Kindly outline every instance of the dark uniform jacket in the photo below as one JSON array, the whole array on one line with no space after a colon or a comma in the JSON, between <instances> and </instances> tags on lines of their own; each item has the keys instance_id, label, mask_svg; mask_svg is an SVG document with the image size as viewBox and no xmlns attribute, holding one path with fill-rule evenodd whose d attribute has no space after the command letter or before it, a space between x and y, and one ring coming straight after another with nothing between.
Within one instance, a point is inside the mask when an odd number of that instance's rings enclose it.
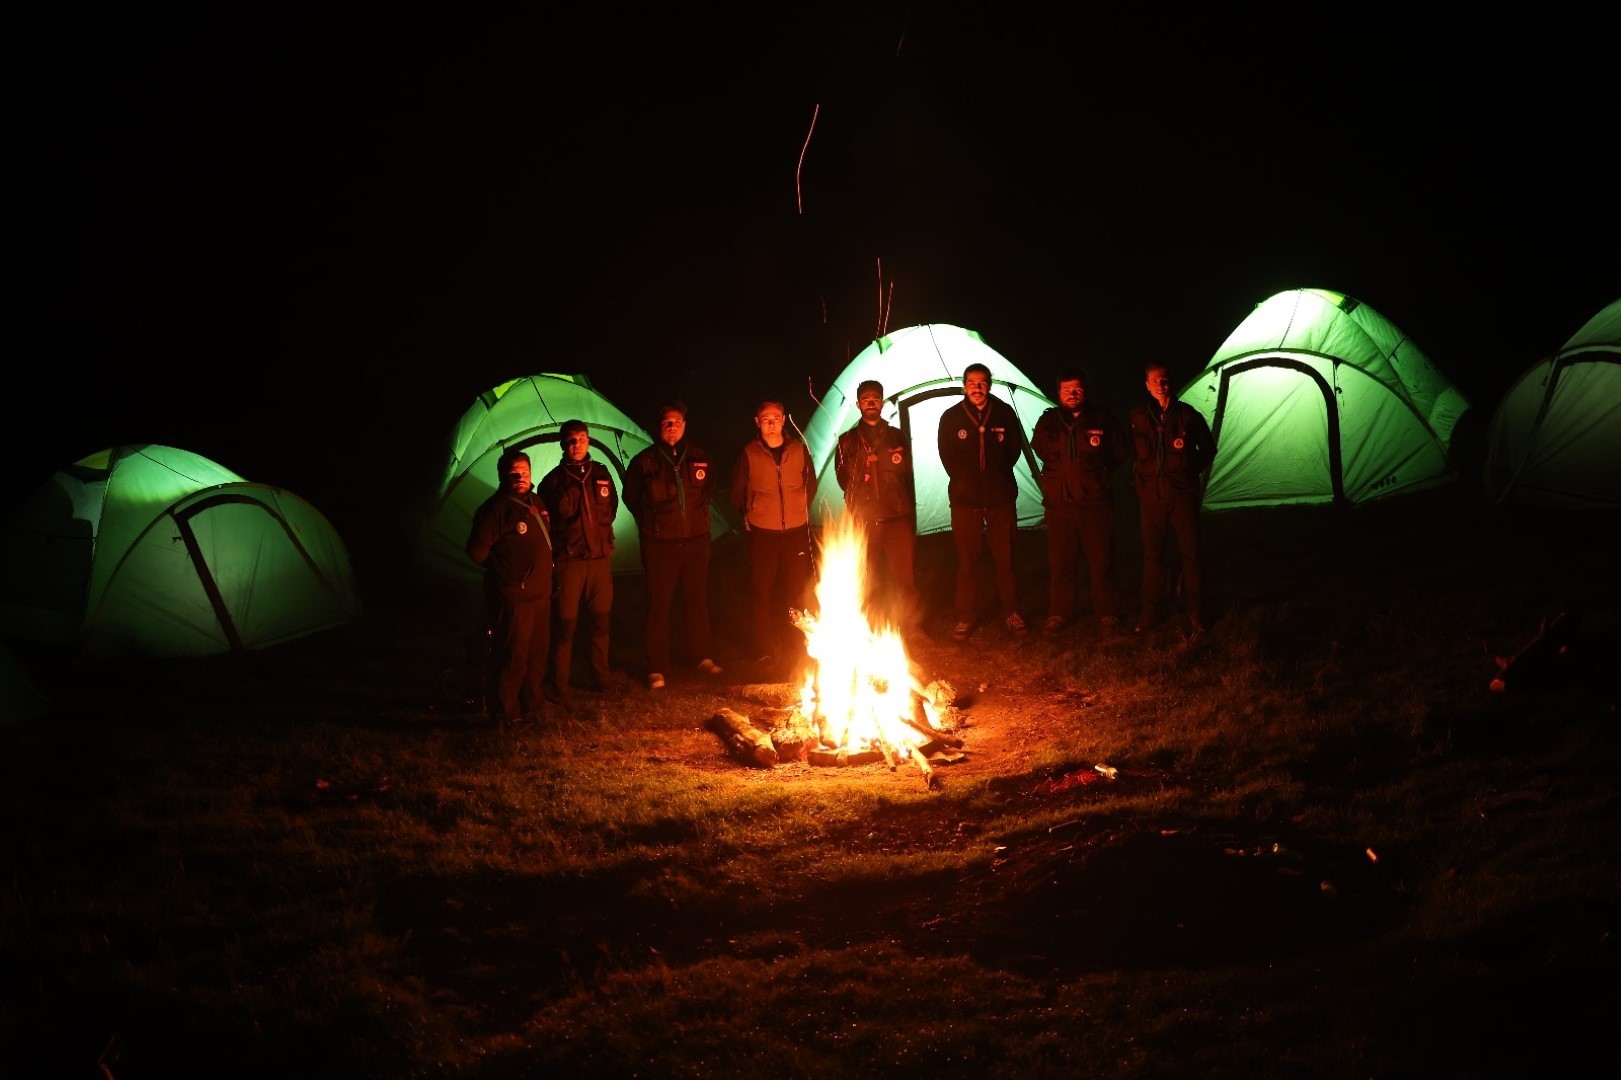
<instances>
[{"instance_id":1,"label":"dark uniform jacket","mask_svg":"<svg viewBox=\"0 0 1621 1080\"><path fill-rule=\"evenodd\" d=\"M608 466L587 457L584 462L576 463L565 461L543 476L538 491L550 514L554 555L557 562L610 556L615 547L613 525L618 507L618 495Z\"/></svg>"},{"instance_id":2,"label":"dark uniform jacket","mask_svg":"<svg viewBox=\"0 0 1621 1080\"><path fill-rule=\"evenodd\" d=\"M709 505L715 485L713 465L705 449L683 438L673 448L660 441L637 454L631 461L625 480L625 501L635 518L642 536L660 539L688 539L708 534L711 526Z\"/></svg>"},{"instance_id":3,"label":"dark uniform jacket","mask_svg":"<svg viewBox=\"0 0 1621 1080\"><path fill-rule=\"evenodd\" d=\"M1043 466L1039 481L1046 508L1051 511L1086 503L1112 500L1111 472L1126 462L1130 449L1124 430L1114 416L1103 409L1084 404L1079 414L1072 416L1067 409L1056 407L1045 411L1037 421L1031 440L1031 447Z\"/></svg>"},{"instance_id":4,"label":"dark uniform jacket","mask_svg":"<svg viewBox=\"0 0 1621 1080\"><path fill-rule=\"evenodd\" d=\"M939 455L948 477L948 501L951 506L984 508L1014 504L1017 497L1014 467L1026 447L1026 437L1018 416L1010 405L992 395L988 396L983 415L964 398L942 413L938 431Z\"/></svg>"},{"instance_id":5,"label":"dark uniform jacket","mask_svg":"<svg viewBox=\"0 0 1621 1080\"><path fill-rule=\"evenodd\" d=\"M911 452L901 432L886 422L870 425L860 422L839 437L835 458L836 475L848 508L865 524L874 525L915 515Z\"/></svg>"},{"instance_id":6,"label":"dark uniform jacket","mask_svg":"<svg viewBox=\"0 0 1621 1080\"><path fill-rule=\"evenodd\" d=\"M474 514L466 549L470 558L485 569L487 580L508 593L533 593L529 597L518 596L514 599L542 599L550 588L552 557L545 510L533 492L521 497L498 491L478 507Z\"/></svg>"},{"instance_id":7,"label":"dark uniform jacket","mask_svg":"<svg viewBox=\"0 0 1621 1080\"><path fill-rule=\"evenodd\" d=\"M1148 496L1178 492L1202 493L1202 476L1209 468L1216 450L1214 439L1202 414L1185 402L1173 399L1162 414L1157 401L1151 399L1131 410L1130 425L1135 458L1134 475L1139 494Z\"/></svg>"},{"instance_id":8,"label":"dark uniform jacket","mask_svg":"<svg viewBox=\"0 0 1621 1080\"><path fill-rule=\"evenodd\" d=\"M816 480L809 453L802 440L786 436L780 465L770 449L758 437L746 444L734 467L730 490L732 501L742 513L747 527L781 531L807 526L809 519L809 506L815 494Z\"/></svg>"}]
</instances>

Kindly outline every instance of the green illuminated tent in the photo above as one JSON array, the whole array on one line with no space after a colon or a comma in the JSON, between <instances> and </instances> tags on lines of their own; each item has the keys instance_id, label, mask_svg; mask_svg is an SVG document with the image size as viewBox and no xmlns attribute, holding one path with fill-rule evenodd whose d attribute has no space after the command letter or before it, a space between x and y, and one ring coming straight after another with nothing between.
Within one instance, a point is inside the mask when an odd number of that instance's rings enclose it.
<instances>
[{"instance_id":1,"label":"green illuminated tent","mask_svg":"<svg viewBox=\"0 0 1621 1080\"><path fill-rule=\"evenodd\" d=\"M1621 507L1621 302L1618 298L1593 317L1555 354L1534 364L1513 385L1498 406L1488 427L1484 476L1488 493L1498 502L1509 500L1546 507L1610 509Z\"/></svg>"},{"instance_id":2,"label":"green illuminated tent","mask_svg":"<svg viewBox=\"0 0 1621 1080\"><path fill-rule=\"evenodd\" d=\"M638 528L624 500L624 473L633 456L652 444L647 432L595 389L586 376L547 373L511 380L483 393L466 411L451 434L445 472L421 535L419 555L428 576L440 581L478 583L483 571L467 557L465 547L475 509L497 489L497 461L508 448L529 453L536 483L560 461L559 428L564 421L577 418L588 425L594 455L612 469L621 498L614 524L615 544L612 566L615 573L641 573ZM717 510L710 508L714 535L727 528Z\"/></svg>"},{"instance_id":3,"label":"green illuminated tent","mask_svg":"<svg viewBox=\"0 0 1621 1080\"><path fill-rule=\"evenodd\" d=\"M1203 413L1218 443L1204 503L1210 509L1265 505L1326 503L1357 504L1456 480L1450 454L1453 430L1470 405L1416 345L1379 312L1347 295L1320 289L1298 289L1277 294L1255 307L1178 396Z\"/></svg>"},{"instance_id":4,"label":"green illuminated tent","mask_svg":"<svg viewBox=\"0 0 1621 1080\"><path fill-rule=\"evenodd\" d=\"M937 437L940 418L947 408L962 400L962 374L971 363L983 363L992 373L992 393L1012 406L1022 422L1027 439L1042 411L1054 405L1015 365L985 343L977 332L946 323L911 326L873 341L849 363L829 389L804 432L818 476L818 496L812 508L813 521L822 521L842 508L842 493L832 471L838 436L860 420L855 396L858 385L869 377L882 383L886 397L884 417L903 432L912 446L918 535L941 533L951 529L946 475L939 459ZM1014 472L1018 487L1017 518L1020 528L1041 525L1043 513L1035 459L1029 451Z\"/></svg>"},{"instance_id":5,"label":"green illuminated tent","mask_svg":"<svg viewBox=\"0 0 1621 1080\"><path fill-rule=\"evenodd\" d=\"M0 632L24 639L70 645L86 656L199 656L256 649L330 628L360 617L360 603L345 546L326 519L304 500L286 491L251 482L202 456L167 446L145 444L112 447L61 470L19 505L0 534Z\"/></svg>"}]
</instances>

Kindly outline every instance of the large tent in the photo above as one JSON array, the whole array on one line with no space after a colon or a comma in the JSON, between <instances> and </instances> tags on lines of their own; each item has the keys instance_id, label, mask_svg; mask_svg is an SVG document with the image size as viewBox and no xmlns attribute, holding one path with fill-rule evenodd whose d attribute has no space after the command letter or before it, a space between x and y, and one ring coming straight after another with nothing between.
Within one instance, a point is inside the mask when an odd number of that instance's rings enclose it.
<instances>
[{"instance_id":1,"label":"large tent","mask_svg":"<svg viewBox=\"0 0 1621 1080\"><path fill-rule=\"evenodd\" d=\"M1202 412L1218 443L1204 502L1207 508L1324 503L1357 504L1456 480L1450 449L1453 430L1470 404L1411 340L1375 309L1339 292L1305 287L1280 293L1260 303L1238 326L1178 396Z\"/></svg>"},{"instance_id":2,"label":"large tent","mask_svg":"<svg viewBox=\"0 0 1621 1080\"><path fill-rule=\"evenodd\" d=\"M0 534L0 634L75 647L84 656L201 656L257 649L333 627L360 617L360 601L346 548L332 526L315 508L290 492L252 482L196 453L156 444L114 446L59 471L19 505Z\"/></svg>"},{"instance_id":3,"label":"large tent","mask_svg":"<svg viewBox=\"0 0 1621 1080\"><path fill-rule=\"evenodd\" d=\"M1511 500L1542 507L1610 509L1621 507L1621 302L1618 298L1590 319L1558 352L1535 363L1513 385L1499 404L1488 427L1484 479L1488 492L1495 501Z\"/></svg>"},{"instance_id":4,"label":"large tent","mask_svg":"<svg viewBox=\"0 0 1621 1080\"><path fill-rule=\"evenodd\" d=\"M1028 437L1041 413L1054 405L1011 361L986 344L977 332L948 324L937 323L907 327L875 340L853 358L829 388L804 432L819 480L812 521L822 522L842 508L842 494L832 470L838 437L860 420L855 390L867 378L879 380L885 390L884 418L899 428L912 446L918 535L950 531L947 478L939 458L937 435L940 418L946 409L962 400L963 371L974 362L983 363L992 373L992 393L1014 407ZM1017 516L1019 527L1034 527L1044 520L1035 458L1028 450L1014 474L1018 485Z\"/></svg>"},{"instance_id":5,"label":"large tent","mask_svg":"<svg viewBox=\"0 0 1621 1080\"><path fill-rule=\"evenodd\" d=\"M646 431L592 386L587 376L545 373L511 380L481 394L463 415L451 434L445 471L422 532L419 553L426 572L437 581L477 583L483 571L465 554L474 511L497 489L497 461L508 448L529 453L536 483L560 461L559 426L571 418L587 423L594 456L610 466L621 498L614 524L615 548L612 563L614 573L641 573L639 539L635 519L623 500L625 472L633 456L653 443ZM724 518L711 506L712 534L725 531Z\"/></svg>"}]
</instances>

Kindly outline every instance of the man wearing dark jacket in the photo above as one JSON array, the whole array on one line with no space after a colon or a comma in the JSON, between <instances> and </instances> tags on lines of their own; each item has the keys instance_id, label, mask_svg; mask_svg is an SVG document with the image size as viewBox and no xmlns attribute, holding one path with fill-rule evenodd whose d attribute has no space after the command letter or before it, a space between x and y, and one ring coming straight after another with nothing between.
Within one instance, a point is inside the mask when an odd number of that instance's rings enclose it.
<instances>
[{"instance_id":1,"label":"man wearing dark jacket","mask_svg":"<svg viewBox=\"0 0 1621 1080\"><path fill-rule=\"evenodd\" d=\"M590 689L606 690L612 681L609 664L610 620L613 594L611 559L614 548L613 526L619 500L610 469L591 458L587 424L574 418L560 425L559 434L564 459L542 479L538 492L550 515L554 556L555 600L550 683L554 695L561 700L568 698L572 666L572 645L582 603L591 615Z\"/></svg>"},{"instance_id":2,"label":"man wearing dark jacket","mask_svg":"<svg viewBox=\"0 0 1621 1080\"><path fill-rule=\"evenodd\" d=\"M955 602L957 621L952 637L963 642L970 636L979 613L978 582L979 560L987 541L995 564L995 584L1008 630L1019 637L1028 630L1019 609L1012 549L1017 527L1015 465L1028 444L1023 427L1012 406L990 394L991 376L987 366L977 363L964 370L964 398L941 415L938 431L939 457L948 476L948 497L957 564Z\"/></svg>"},{"instance_id":3,"label":"man wearing dark jacket","mask_svg":"<svg viewBox=\"0 0 1621 1080\"><path fill-rule=\"evenodd\" d=\"M1086 402L1087 380L1085 372L1070 367L1058 374L1058 406L1044 412L1035 425L1030 445L1042 466L1039 480L1043 497L1049 561L1049 613L1042 627L1046 633L1061 631L1075 618L1078 557L1084 553L1089 572L1091 604L1106 634L1118 624L1119 592L1114 570L1115 518L1110 474L1127 460L1130 448L1123 429L1112 413Z\"/></svg>"},{"instance_id":4,"label":"man wearing dark jacket","mask_svg":"<svg viewBox=\"0 0 1621 1080\"><path fill-rule=\"evenodd\" d=\"M546 511L531 489L531 462L523 451L506 451L498 461L499 488L475 511L466 548L470 559L484 568L483 591L488 623L489 646L485 692L486 712L502 726L533 720L544 711L543 683L546 673L552 581L552 555Z\"/></svg>"},{"instance_id":5,"label":"man wearing dark jacket","mask_svg":"<svg viewBox=\"0 0 1621 1080\"><path fill-rule=\"evenodd\" d=\"M865 380L857 387L857 404L862 420L839 437L835 455L835 471L848 510L861 524L866 545L868 591L877 591L880 566L886 564L893 593L895 623L903 633L914 633L921 624L921 606L915 582L916 521L912 453L904 435L883 418L884 391L878 380Z\"/></svg>"},{"instance_id":6,"label":"man wearing dark jacket","mask_svg":"<svg viewBox=\"0 0 1621 1080\"><path fill-rule=\"evenodd\" d=\"M649 669L647 683L650 690L663 689L670 664L670 612L678 585L683 593L688 644L700 671L712 676L722 672L711 656L711 632L707 597L710 550L710 501L715 485L714 466L706 450L686 438L686 404L676 401L661 407L656 442L632 458L626 476L626 502L637 521L647 594L644 624L644 646Z\"/></svg>"},{"instance_id":7,"label":"man wearing dark jacket","mask_svg":"<svg viewBox=\"0 0 1621 1080\"><path fill-rule=\"evenodd\" d=\"M1203 635L1200 511L1207 475L1217 447L1204 417L1188 403L1172 399L1168 367L1154 362L1145 367L1145 384L1151 399L1131 410L1130 425L1135 457L1134 476L1139 503L1143 556L1141 611L1137 629L1140 633L1152 628L1160 617L1167 593L1164 561L1166 532L1174 531L1180 555L1183 599L1193 638Z\"/></svg>"}]
</instances>

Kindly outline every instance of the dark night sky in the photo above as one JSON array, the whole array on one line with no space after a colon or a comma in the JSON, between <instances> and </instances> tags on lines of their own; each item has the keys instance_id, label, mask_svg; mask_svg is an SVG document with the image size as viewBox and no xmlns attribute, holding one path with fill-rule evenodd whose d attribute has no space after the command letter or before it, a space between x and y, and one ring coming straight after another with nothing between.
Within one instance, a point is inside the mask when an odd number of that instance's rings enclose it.
<instances>
[{"instance_id":1,"label":"dark night sky","mask_svg":"<svg viewBox=\"0 0 1621 1080\"><path fill-rule=\"evenodd\" d=\"M750 435L753 400L784 395L797 420L879 325L878 259L894 293L889 328L939 320L970 327L1041 383L1072 361L1092 369L1097 398L1124 410L1150 355L1191 376L1256 302L1305 284L1345 290L1389 316L1487 413L1517 372L1621 293L1614 166L1617 95L1609 36L1571 9L1543 3L1495 24L1479 14L1450 23L1344 5L1215 6L1193 14L1104 7L1077 17L1048 15L1048 5L919 3L797 6L778 15L632 11L347 15L291 4L41 15L16 33L22 76L17 314L29 331L5 417L12 475L33 484L67 461L116 442L168 442L307 497L345 530L403 487L431 481L446 430L480 391L507 378L544 370L581 371L637 419L674 392L693 403L692 434L724 455ZM795 168L815 107L821 106L801 173L804 213L796 209Z\"/></svg>"}]
</instances>

